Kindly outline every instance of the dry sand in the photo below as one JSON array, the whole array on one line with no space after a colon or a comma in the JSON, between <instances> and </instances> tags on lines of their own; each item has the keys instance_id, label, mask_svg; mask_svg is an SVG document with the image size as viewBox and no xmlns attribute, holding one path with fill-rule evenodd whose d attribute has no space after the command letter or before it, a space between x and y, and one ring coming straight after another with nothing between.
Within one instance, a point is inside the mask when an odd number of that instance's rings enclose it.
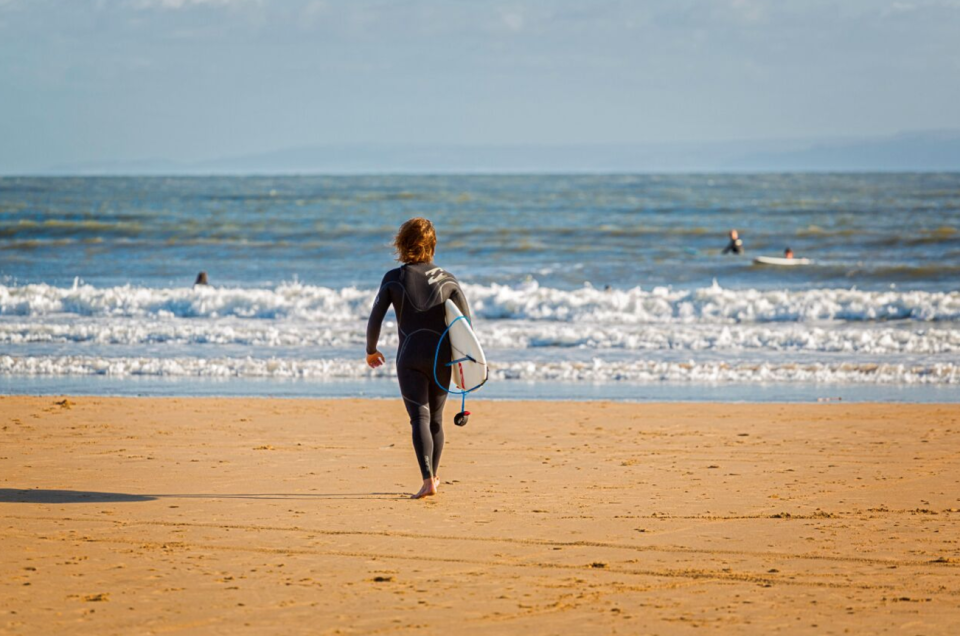
<instances>
[{"instance_id":1,"label":"dry sand","mask_svg":"<svg viewBox=\"0 0 960 636\"><path fill-rule=\"evenodd\" d=\"M767 405L472 402L473 418L464 430L448 425L440 496L422 502L406 498L420 483L401 403L396 400L129 399L0 397L0 632L7 634L298 633L324 634L445 633L529 634L826 633L958 634L960 622L960 405Z\"/></svg>"}]
</instances>

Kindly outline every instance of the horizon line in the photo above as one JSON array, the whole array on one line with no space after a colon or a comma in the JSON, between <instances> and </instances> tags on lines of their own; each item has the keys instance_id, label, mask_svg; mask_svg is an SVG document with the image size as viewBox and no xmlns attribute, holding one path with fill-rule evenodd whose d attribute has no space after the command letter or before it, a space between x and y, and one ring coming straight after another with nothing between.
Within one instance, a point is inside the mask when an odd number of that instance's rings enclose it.
<instances>
[{"instance_id":1,"label":"horizon line","mask_svg":"<svg viewBox=\"0 0 960 636\"><path fill-rule=\"evenodd\" d=\"M435 171L431 170L337 171L261 171L161 172L74 172L64 171L6 172L0 171L0 179L35 178L120 178L143 177L155 178L268 177L334 177L399 176L557 176L674 176L678 175L729 176L752 175L830 175L960 174L960 167L955 168L935 169L918 168L914 169L852 168L842 170L827 168L808 168L792 170L776 169L733 169L715 170L711 169L645 170L579 170L569 171L541 170L469 170Z\"/></svg>"}]
</instances>

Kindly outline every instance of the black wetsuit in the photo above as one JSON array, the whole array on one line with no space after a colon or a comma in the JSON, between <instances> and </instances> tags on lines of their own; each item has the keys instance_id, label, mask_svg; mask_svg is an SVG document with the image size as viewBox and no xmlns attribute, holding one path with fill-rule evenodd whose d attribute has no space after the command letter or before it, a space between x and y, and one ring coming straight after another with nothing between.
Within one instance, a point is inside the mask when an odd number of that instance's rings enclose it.
<instances>
[{"instance_id":1,"label":"black wetsuit","mask_svg":"<svg viewBox=\"0 0 960 636\"><path fill-rule=\"evenodd\" d=\"M434 381L434 365L438 341L446 328L444 302L451 298L465 317L470 318L469 307L458 282L454 276L431 263L421 263L401 266L388 272L384 277L368 322L366 340L366 354L376 353L382 321L391 303L396 311L399 334L399 345L396 362L400 390L411 421L413 442L423 479L434 477L438 468L443 445L442 412L448 394ZM451 359L449 341L445 338L436 371L436 377L443 386L450 386L450 367L443 364Z\"/></svg>"},{"instance_id":2,"label":"black wetsuit","mask_svg":"<svg viewBox=\"0 0 960 636\"><path fill-rule=\"evenodd\" d=\"M723 251L722 254L732 253L737 254L742 254L744 250L743 243L742 239L731 239L727 246Z\"/></svg>"}]
</instances>

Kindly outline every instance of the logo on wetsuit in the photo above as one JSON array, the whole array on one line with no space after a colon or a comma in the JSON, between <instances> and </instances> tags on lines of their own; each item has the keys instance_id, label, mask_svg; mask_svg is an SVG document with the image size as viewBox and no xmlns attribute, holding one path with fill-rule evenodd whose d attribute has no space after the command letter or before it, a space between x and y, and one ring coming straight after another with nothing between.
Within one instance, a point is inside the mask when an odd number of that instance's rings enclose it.
<instances>
[{"instance_id":1,"label":"logo on wetsuit","mask_svg":"<svg viewBox=\"0 0 960 636\"><path fill-rule=\"evenodd\" d=\"M448 277L441 268L437 267L425 273L428 283L432 285L435 285Z\"/></svg>"}]
</instances>

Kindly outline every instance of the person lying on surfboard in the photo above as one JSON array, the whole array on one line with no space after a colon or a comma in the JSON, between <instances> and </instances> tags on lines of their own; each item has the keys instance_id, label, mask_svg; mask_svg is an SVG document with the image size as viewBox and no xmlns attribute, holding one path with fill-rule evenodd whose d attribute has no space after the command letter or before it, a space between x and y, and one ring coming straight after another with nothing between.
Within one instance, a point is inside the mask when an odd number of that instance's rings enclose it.
<instances>
[{"instance_id":1,"label":"person lying on surfboard","mask_svg":"<svg viewBox=\"0 0 960 636\"><path fill-rule=\"evenodd\" d=\"M412 497L416 499L437 494L440 482L437 473L444 441L442 419L447 393L437 385L450 386L451 366L438 365L434 376L434 365L440 340L446 329L445 316L445 301L451 299L465 317L470 318L469 306L456 278L433 263L437 239L433 224L425 218L412 218L401 226L394 241L397 258L403 265L385 273L369 318L366 335L366 362L373 369L385 364L384 356L377 348L382 322L389 307L393 305L397 318L399 342L396 364L401 395L410 418L413 444L423 480L423 487ZM449 340L445 338L439 356L441 360L451 360Z\"/></svg>"}]
</instances>

